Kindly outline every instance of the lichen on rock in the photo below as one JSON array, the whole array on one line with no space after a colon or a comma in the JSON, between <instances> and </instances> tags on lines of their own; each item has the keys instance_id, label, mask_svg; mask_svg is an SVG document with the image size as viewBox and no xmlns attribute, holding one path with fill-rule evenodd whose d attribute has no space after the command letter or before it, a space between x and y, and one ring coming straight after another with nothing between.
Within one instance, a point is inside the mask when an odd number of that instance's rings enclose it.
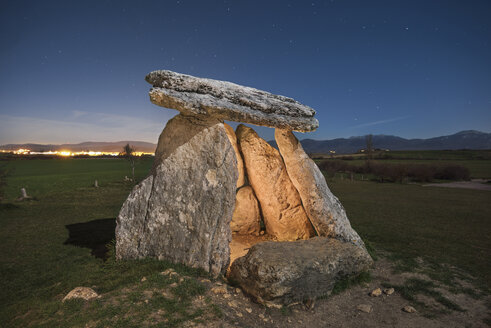
<instances>
[{"instance_id":1,"label":"lichen on rock","mask_svg":"<svg viewBox=\"0 0 491 328\"><path fill-rule=\"evenodd\" d=\"M149 92L151 101L155 104L163 107L175 109L188 115L206 115L223 120L235 121L271 127L286 128L301 132L314 131L318 126L318 121L314 117L315 113L313 109L290 98L273 94L260 90L235 84L230 82L195 77L166 70L150 72L146 77L146 81L154 86Z\"/></svg>"},{"instance_id":2,"label":"lichen on rock","mask_svg":"<svg viewBox=\"0 0 491 328\"><path fill-rule=\"evenodd\" d=\"M190 136L186 142L176 147L165 145L174 149L170 154L163 150L155 160L157 164L153 169L152 174L135 187L124 204L117 218L116 239L116 255L118 259L153 257L185 264L191 267L201 268L215 276L225 271L229 263L229 245L231 238L230 223L235 204L237 172L235 155L222 123L203 121L195 136ZM163 131L160 140L177 141L168 136L192 123L185 117L178 115Z\"/></svg>"}]
</instances>

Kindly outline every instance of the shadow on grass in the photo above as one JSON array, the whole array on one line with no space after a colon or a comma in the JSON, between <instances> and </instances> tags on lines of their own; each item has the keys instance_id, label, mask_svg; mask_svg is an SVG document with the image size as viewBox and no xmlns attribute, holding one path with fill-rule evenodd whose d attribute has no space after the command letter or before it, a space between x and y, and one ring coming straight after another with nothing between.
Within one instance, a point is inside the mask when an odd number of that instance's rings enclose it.
<instances>
[{"instance_id":1,"label":"shadow on grass","mask_svg":"<svg viewBox=\"0 0 491 328\"><path fill-rule=\"evenodd\" d=\"M20 207L16 205L11 203L0 203L0 211L3 210L10 210L19 208Z\"/></svg>"},{"instance_id":2,"label":"shadow on grass","mask_svg":"<svg viewBox=\"0 0 491 328\"><path fill-rule=\"evenodd\" d=\"M72 245L80 247L91 248L91 254L97 258L105 260L108 258L108 250L106 245L116 238L115 237L116 218L107 218L105 219L99 219L86 222L66 225L69 232L69 238L63 243L66 245Z\"/></svg>"}]
</instances>

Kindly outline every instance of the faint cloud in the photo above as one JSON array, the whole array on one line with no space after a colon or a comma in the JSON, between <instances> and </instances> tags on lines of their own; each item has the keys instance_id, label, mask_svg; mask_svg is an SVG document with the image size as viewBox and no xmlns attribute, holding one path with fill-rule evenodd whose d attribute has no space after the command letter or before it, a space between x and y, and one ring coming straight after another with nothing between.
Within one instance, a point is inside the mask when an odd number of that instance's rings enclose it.
<instances>
[{"instance_id":1,"label":"faint cloud","mask_svg":"<svg viewBox=\"0 0 491 328\"><path fill-rule=\"evenodd\" d=\"M171 115L165 117L162 121L158 121L142 118L118 115L99 113L92 113L80 111L72 111L70 117L57 119L46 119L31 117L4 115L0 115L0 144L15 143L75 143L87 141L119 141L126 140L156 142L160 133Z\"/></svg>"},{"instance_id":2,"label":"faint cloud","mask_svg":"<svg viewBox=\"0 0 491 328\"><path fill-rule=\"evenodd\" d=\"M382 120L370 122L365 123L349 127L350 128L358 128L371 126L389 123L406 119L410 117L411 116L404 116L400 117Z\"/></svg>"},{"instance_id":3,"label":"faint cloud","mask_svg":"<svg viewBox=\"0 0 491 328\"><path fill-rule=\"evenodd\" d=\"M88 114L88 112L75 110L72 110L73 118L77 118L82 116Z\"/></svg>"}]
</instances>

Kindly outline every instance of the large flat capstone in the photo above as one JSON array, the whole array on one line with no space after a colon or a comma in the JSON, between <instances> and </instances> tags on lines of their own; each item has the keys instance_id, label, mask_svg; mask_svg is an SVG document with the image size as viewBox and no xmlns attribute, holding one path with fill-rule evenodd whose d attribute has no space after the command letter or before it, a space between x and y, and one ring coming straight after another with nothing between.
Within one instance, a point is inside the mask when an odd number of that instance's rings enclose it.
<instances>
[{"instance_id":1,"label":"large flat capstone","mask_svg":"<svg viewBox=\"0 0 491 328\"><path fill-rule=\"evenodd\" d=\"M196 77L165 70L150 72L146 77L146 81L154 86L150 91L150 98L153 103L163 107L175 109L188 115L207 115L215 118L277 128L288 129L302 132L315 131L319 125L313 109L294 100L294 99L239 85L229 82Z\"/></svg>"},{"instance_id":2,"label":"large flat capstone","mask_svg":"<svg viewBox=\"0 0 491 328\"><path fill-rule=\"evenodd\" d=\"M327 295L331 292L336 282L346 277L355 275L367 270L373 262L369 254L363 249L351 243L323 237L315 237L310 239L290 242L265 242L254 245L245 256L238 258L232 263L228 277L232 282L236 283L247 293L253 297L259 302L268 306L277 306L290 304Z\"/></svg>"}]
</instances>

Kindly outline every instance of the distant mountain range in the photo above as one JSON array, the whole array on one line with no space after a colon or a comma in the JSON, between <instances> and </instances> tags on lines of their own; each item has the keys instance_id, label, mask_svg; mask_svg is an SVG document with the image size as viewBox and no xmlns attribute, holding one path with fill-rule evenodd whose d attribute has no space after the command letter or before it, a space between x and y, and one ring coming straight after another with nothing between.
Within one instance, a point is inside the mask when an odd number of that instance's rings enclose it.
<instances>
[{"instance_id":1,"label":"distant mountain range","mask_svg":"<svg viewBox=\"0 0 491 328\"><path fill-rule=\"evenodd\" d=\"M425 139L407 139L395 136L385 135L373 135L372 140L373 148L395 150L445 150L468 149L491 149L491 134L473 130L467 130L451 135ZM120 152L124 146L128 143L140 152L154 152L156 148L156 144L138 141L119 141L117 142L85 142L77 144L48 145L38 144L10 144L0 146L0 150L16 150L21 148L39 152L44 151L60 151L65 150L73 152L88 151L113 152ZM301 143L307 153L329 153L329 151L335 151L336 153L345 154L353 153L366 148L366 140L365 136L358 136L347 138L340 138L329 140L324 140L302 139ZM276 141L269 141L270 144L276 147Z\"/></svg>"},{"instance_id":2,"label":"distant mountain range","mask_svg":"<svg viewBox=\"0 0 491 328\"><path fill-rule=\"evenodd\" d=\"M124 146L129 143L136 151L141 152L150 153L154 152L156 148L156 144L138 141L119 141L117 142L85 142L77 144L63 144L59 145L45 144L9 144L0 146L0 150L7 150L28 149L35 152L58 151L64 151L79 152L84 151L107 152L121 152Z\"/></svg>"},{"instance_id":3,"label":"distant mountain range","mask_svg":"<svg viewBox=\"0 0 491 328\"><path fill-rule=\"evenodd\" d=\"M372 140L373 148L395 150L445 150L468 149L491 149L491 134L473 130L462 131L452 135L436 137L427 139L407 139L395 136L385 135L373 135ZM306 153L329 153L329 151L335 151L336 153L345 154L353 153L366 148L366 136L356 136L358 137L340 138L329 140L322 140L304 139L300 141ZM276 147L276 141L270 141L269 143Z\"/></svg>"}]
</instances>

